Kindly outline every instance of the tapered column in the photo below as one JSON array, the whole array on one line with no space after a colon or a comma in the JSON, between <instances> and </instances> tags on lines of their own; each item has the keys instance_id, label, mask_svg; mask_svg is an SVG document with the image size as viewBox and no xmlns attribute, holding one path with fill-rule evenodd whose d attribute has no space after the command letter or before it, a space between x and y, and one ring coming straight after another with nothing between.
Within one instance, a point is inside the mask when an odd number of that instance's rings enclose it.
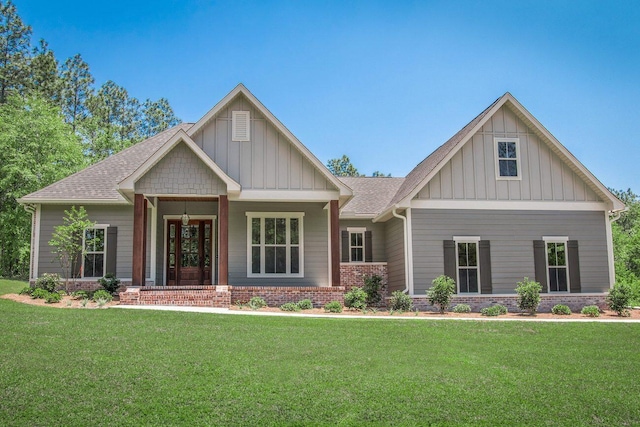
<instances>
[{"instance_id":1,"label":"tapered column","mask_svg":"<svg viewBox=\"0 0 640 427\"><path fill-rule=\"evenodd\" d=\"M331 239L330 243L331 257L331 272L332 286L341 286L340 273L340 242L339 219L339 209L337 200L330 200L330 233Z\"/></svg>"},{"instance_id":2,"label":"tapered column","mask_svg":"<svg viewBox=\"0 0 640 427\"><path fill-rule=\"evenodd\" d=\"M228 211L229 207L228 202L228 197L225 195L220 195L218 202L218 237L219 241L218 248L218 285L228 285L228 221L229 215Z\"/></svg>"},{"instance_id":3,"label":"tapered column","mask_svg":"<svg viewBox=\"0 0 640 427\"><path fill-rule=\"evenodd\" d=\"M142 194L135 194L134 201L133 237L132 286L145 286L146 261L146 239L147 201Z\"/></svg>"}]
</instances>

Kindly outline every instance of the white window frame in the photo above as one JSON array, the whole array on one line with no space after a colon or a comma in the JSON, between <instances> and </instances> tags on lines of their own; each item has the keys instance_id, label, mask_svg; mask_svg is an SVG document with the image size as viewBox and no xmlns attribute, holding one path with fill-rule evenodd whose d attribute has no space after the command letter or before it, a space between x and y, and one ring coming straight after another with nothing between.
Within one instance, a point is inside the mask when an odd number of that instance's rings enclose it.
<instances>
[{"instance_id":1,"label":"white window frame","mask_svg":"<svg viewBox=\"0 0 640 427\"><path fill-rule=\"evenodd\" d=\"M232 111L232 141L237 142L246 142L250 141L251 128L251 124L250 111ZM246 134L238 134L238 125L242 120L246 127Z\"/></svg>"},{"instance_id":2,"label":"white window frame","mask_svg":"<svg viewBox=\"0 0 640 427\"><path fill-rule=\"evenodd\" d=\"M85 256L91 254L103 254L103 275L106 274L107 248L107 228L110 226L107 224L97 224L94 226L83 230L82 245L82 254L81 277L86 278L94 279L104 277L102 276L85 276ZM86 231L91 230L102 229L104 234L103 251L85 251L86 245Z\"/></svg>"},{"instance_id":3,"label":"white window frame","mask_svg":"<svg viewBox=\"0 0 640 427\"><path fill-rule=\"evenodd\" d=\"M358 263L364 263L366 255L365 256L366 241L365 243L366 235L366 231L367 231L366 227L347 227L347 231L349 235L349 262ZM352 248L359 248L362 248L362 261L352 260ZM362 246L352 246L352 242L351 237L352 234L362 234Z\"/></svg>"},{"instance_id":4,"label":"white window frame","mask_svg":"<svg viewBox=\"0 0 640 427\"><path fill-rule=\"evenodd\" d=\"M522 178L521 160L520 143L520 138L495 137L494 142L495 173L497 180L521 180ZM516 158L515 158L517 170L517 176L500 176L500 160L515 160L510 158L500 158L499 153L498 146L500 142L515 142L516 150Z\"/></svg>"},{"instance_id":5,"label":"white window frame","mask_svg":"<svg viewBox=\"0 0 640 427\"><path fill-rule=\"evenodd\" d=\"M561 294L570 293L570 281L569 268L568 247L568 243L569 239L568 236L543 236L542 240L544 241L545 245L545 262L546 268L547 288L546 292L554 294ZM548 255L548 249L547 245L550 243L561 243L565 245L565 267L566 273L567 291L551 291L550 286L550 277L549 268L550 270Z\"/></svg>"},{"instance_id":6,"label":"white window frame","mask_svg":"<svg viewBox=\"0 0 640 427\"><path fill-rule=\"evenodd\" d=\"M453 236L455 246L456 268L456 284L457 294L466 295L477 295L481 293L480 259L479 256L479 243L482 237L478 236ZM458 248L458 243L474 243L476 246L477 280L478 292L460 292L460 270ZM463 267L461 268L470 269L467 267Z\"/></svg>"},{"instance_id":7,"label":"white window frame","mask_svg":"<svg viewBox=\"0 0 640 427\"><path fill-rule=\"evenodd\" d=\"M247 220L247 249L246 253L247 257L247 277L278 278L304 278L304 223L303 225L304 212L246 212ZM265 273L265 232L264 228L265 218L283 218L287 219L286 226L286 242L284 245L286 248L286 273ZM260 245L260 260L261 262L260 273L252 273L252 248L257 245L252 244L252 221L255 217L261 219ZM291 247L299 247L299 273L290 273L291 269ZM290 223L288 220L293 218L298 220L298 244L294 245L290 243Z\"/></svg>"}]
</instances>

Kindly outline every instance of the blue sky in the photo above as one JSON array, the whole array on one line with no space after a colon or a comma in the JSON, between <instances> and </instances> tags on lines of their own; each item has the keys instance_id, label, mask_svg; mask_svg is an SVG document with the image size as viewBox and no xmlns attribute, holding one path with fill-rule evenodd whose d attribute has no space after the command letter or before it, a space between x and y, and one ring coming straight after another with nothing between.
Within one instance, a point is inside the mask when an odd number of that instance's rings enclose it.
<instances>
[{"instance_id":1,"label":"blue sky","mask_svg":"<svg viewBox=\"0 0 640 427\"><path fill-rule=\"evenodd\" d=\"M60 59L80 53L89 64L98 86L110 78L139 99L167 97L180 119L195 122L238 83L244 83L321 161L347 154L361 173L371 174L375 169L401 177L507 90L511 93L607 186L640 192L640 135L640 1L544 1L357 1L223 2L188 0L127 1L13 0L22 18L34 28L34 41L44 37Z\"/></svg>"}]
</instances>

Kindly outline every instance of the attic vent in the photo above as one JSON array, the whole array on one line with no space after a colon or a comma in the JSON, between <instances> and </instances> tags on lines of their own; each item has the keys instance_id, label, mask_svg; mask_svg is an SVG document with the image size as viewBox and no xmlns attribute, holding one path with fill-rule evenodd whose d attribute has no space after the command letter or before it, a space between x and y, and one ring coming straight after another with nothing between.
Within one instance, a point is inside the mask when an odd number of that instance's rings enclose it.
<instances>
[{"instance_id":1,"label":"attic vent","mask_svg":"<svg viewBox=\"0 0 640 427\"><path fill-rule=\"evenodd\" d=\"M232 141L250 141L250 111L232 111Z\"/></svg>"}]
</instances>

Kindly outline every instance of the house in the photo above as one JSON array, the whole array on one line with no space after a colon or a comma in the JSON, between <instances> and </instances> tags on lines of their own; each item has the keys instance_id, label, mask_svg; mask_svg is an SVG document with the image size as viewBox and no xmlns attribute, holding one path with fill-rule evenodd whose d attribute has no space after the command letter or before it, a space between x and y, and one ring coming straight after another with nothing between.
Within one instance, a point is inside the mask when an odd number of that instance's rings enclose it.
<instances>
[{"instance_id":1,"label":"house","mask_svg":"<svg viewBox=\"0 0 640 427\"><path fill-rule=\"evenodd\" d=\"M260 294L272 305L309 297L317 304L341 298L345 289L362 283L363 273L384 276L388 291L400 290L411 294L420 305L433 278L445 273L457 282L457 300L477 307L499 302L513 306L515 283L525 277L534 278L543 285L543 307L560 302L576 306L602 302L614 279L611 222L625 207L510 94L506 93L414 168L405 178L335 177L249 90L239 84L195 124L180 124L19 200L33 215L30 280L46 272L60 272L48 243L55 226L61 224L65 208L82 204L97 226L86 234L100 237L103 243L86 245L82 263L78 263L76 287L92 287L104 273L115 273L129 289L121 295L121 302L134 304L161 303L223 306Z\"/></svg>"}]
</instances>

